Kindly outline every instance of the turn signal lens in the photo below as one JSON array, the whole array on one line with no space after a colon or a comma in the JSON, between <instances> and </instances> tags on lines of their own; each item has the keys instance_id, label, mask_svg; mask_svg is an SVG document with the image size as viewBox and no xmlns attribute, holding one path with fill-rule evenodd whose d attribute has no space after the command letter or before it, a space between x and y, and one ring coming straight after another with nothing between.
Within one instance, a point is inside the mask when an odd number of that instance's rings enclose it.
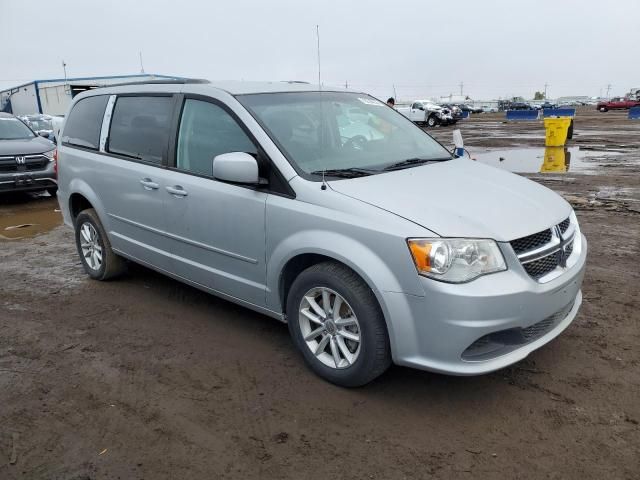
<instances>
[{"instance_id":1,"label":"turn signal lens","mask_svg":"<svg viewBox=\"0 0 640 480\"><path fill-rule=\"evenodd\" d=\"M430 269L430 260L431 244L414 242L410 241L409 243L409 247L413 256L416 266L418 270L429 271Z\"/></svg>"}]
</instances>

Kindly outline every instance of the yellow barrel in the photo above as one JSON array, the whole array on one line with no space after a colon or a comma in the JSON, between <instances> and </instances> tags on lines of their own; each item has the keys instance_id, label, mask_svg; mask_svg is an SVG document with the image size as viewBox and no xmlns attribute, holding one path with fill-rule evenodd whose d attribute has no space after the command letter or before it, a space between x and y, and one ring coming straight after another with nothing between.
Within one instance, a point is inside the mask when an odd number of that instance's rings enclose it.
<instances>
[{"instance_id":1,"label":"yellow barrel","mask_svg":"<svg viewBox=\"0 0 640 480\"><path fill-rule=\"evenodd\" d=\"M564 146L566 142L569 129L572 119L567 117L562 117L558 118L545 118L544 122L546 134L545 141L545 146L551 147Z\"/></svg>"},{"instance_id":2,"label":"yellow barrel","mask_svg":"<svg viewBox=\"0 0 640 480\"><path fill-rule=\"evenodd\" d=\"M568 168L567 161L569 153L565 149L564 147L545 147L544 161L540 169L540 173L557 172L565 172Z\"/></svg>"}]
</instances>

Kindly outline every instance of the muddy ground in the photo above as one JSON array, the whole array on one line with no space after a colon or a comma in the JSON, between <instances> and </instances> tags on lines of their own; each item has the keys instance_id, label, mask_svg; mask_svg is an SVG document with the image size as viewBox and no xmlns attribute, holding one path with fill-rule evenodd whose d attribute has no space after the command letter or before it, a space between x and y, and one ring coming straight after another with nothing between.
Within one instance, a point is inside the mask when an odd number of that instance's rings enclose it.
<instances>
[{"instance_id":1,"label":"muddy ground","mask_svg":"<svg viewBox=\"0 0 640 480\"><path fill-rule=\"evenodd\" d=\"M132 267L127 277L103 284L86 279L75 254L71 232L60 225L55 200L45 195L0 197L0 234L11 239L0 239L0 479L32 479L342 478L391 479L458 478L637 479L640 466L640 151L640 123L630 123L621 113L578 112L573 143L597 154L583 159L591 169L529 176L562 193L574 204L590 249L582 310L567 332L522 362L498 373L472 378L457 378L396 367L368 386L353 391L332 386L309 373L292 347L285 325L203 293L140 267ZM480 115L459 124L472 156L497 150L544 145L540 123L503 123L500 115ZM451 128L436 128L433 135L449 144ZM40 225L5 230L27 222Z\"/></svg>"}]
</instances>

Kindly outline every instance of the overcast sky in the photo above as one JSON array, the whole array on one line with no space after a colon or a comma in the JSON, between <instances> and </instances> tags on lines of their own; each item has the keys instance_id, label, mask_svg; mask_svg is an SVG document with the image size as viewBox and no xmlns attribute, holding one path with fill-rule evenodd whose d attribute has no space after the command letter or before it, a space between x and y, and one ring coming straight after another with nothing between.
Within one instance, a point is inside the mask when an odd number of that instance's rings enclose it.
<instances>
[{"instance_id":1,"label":"overcast sky","mask_svg":"<svg viewBox=\"0 0 640 480\"><path fill-rule=\"evenodd\" d=\"M304 80L317 83L316 24L320 26L322 80L325 85L348 85L384 98L396 92L403 99L459 93L462 81L464 92L477 100L519 95L530 98L548 82L548 96L606 94L606 84L612 84L611 94L623 94L633 87L640 87L640 0L439 0L337 1L235 0L231 1L155 0L100 1L86 0L0 0L1 88L38 79L63 77L62 58L67 64L68 77L128 74L140 72L138 52L142 51L145 72L222 80Z\"/></svg>"}]
</instances>

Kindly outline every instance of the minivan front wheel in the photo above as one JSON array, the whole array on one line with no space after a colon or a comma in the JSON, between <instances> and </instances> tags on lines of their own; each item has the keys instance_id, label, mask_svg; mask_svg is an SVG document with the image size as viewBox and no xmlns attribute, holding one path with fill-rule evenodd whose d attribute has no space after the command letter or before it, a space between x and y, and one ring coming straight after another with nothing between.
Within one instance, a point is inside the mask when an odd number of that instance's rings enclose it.
<instances>
[{"instance_id":1,"label":"minivan front wheel","mask_svg":"<svg viewBox=\"0 0 640 480\"><path fill-rule=\"evenodd\" d=\"M117 255L112 251L110 243L105 231L94 209L86 209L79 213L75 222L75 235L77 250L86 273L92 278L98 280L106 280L114 277L124 272L126 268L125 260Z\"/></svg>"},{"instance_id":2,"label":"minivan front wheel","mask_svg":"<svg viewBox=\"0 0 640 480\"><path fill-rule=\"evenodd\" d=\"M374 294L356 273L343 265L333 262L325 262L310 267L301 273L292 284L287 300L288 324L293 341L312 370L320 376L335 384L351 387L364 385L383 373L391 363L389 343L385 321Z\"/></svg>"}]
</instances>

